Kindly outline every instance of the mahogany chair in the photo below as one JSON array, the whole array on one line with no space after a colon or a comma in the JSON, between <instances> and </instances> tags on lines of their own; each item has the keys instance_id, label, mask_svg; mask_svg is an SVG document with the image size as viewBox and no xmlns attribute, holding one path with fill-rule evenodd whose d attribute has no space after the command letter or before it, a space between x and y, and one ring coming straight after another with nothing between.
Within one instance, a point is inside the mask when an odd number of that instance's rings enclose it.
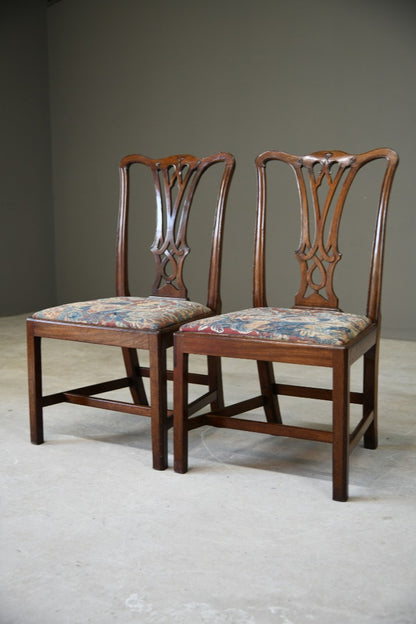
<instances>
[{"instance_id":1,"label":"mahogany chair","mask_svg":"<svg viewBox=\"0 0 416 624\"><path fill-rule=\"evenodd\" d=\"M398 157L394 151L383 148L356 155L338 151L321 151L302 157L269 150L256 158L258 191L254 265L253 308L187 323L175 334L174 417L174 467L177 472L184 473L188 468L188 430L207 425L331 443L333 462L333 500L344 501L348 498L349 454L363 435L365 448L377 448L377 389L380 319L380 302L387 206ZM359 170L365 165L377 159L386 159L373 241L366 313L361 315L341 312L333 286L334 269L342 257L338 247L339 226L346 198ZM301 280L293 308L268 307L266 296L265 246L266 226L266 169L269 161L280 161L290 166L296 178L301 210L301 234L299 246L295 254L300 266ZM187 406L188 386L188 354L257 360L260 385L260 395L202 414L196 414L199 404ZM277 395L286 395L332 401L332 425L330 431L311 427L293 426L282 422ZM307 386L275 383L273 362L292 363L332 368L332 389L324 389ZM350 392L350 366L362 356L363 360L363 386L361 392ZM362 405L360 421L352 431L349 418L350 402ZM264 409L265 421L234 417L259 407Z\"/></svg>"},{"instance_id":2,"label":"mahogany chair","mask_svg":"<svg viewBox=\"0 0 416 624\"><path fill-rule=\"evenodd\" d=\"M221 308L220 289L220 276L224 217L228 193L235 165L234 157L228 153L220 153L204 158L197 158L191 155L177 155L161 159L153 159L140 155L130 155L123 158L120 164L120 197L118 221L116 266L116 297L66 304L36 312L27 322L28 367L31 440L34 444L44 443L43 407L62 402L72 403L151 417L153 468L162 470L167 467L167 432L172 423L172 410L167 409L167 380L173 378L173 372L167 369L166 350L173 345L173 334L184 322L218 314ZM121 347L126 371L126 377L44 396L42 392L41 338L50 338ZM128 276L128 249L129 195L132 173L139 164L147 167L153 179L156 203L156 233L151 249L156 266L156 272L150 296L134 297L130 295ZM188 291L183 278L183 265L190 251L187 240L188 217L197 207L194 195L202 175L213 165L221 165L222 170L214 217L206 305L188 300ZM209 357L207 374L193 374L193 382L221 388L220 359ZM94 396L121 388L130 388L132 403ZM149 351L149 367L139 366L137 349ZM146 395L142 377L150 377L150 403ZM220 388L212 403L213 407L220 407L223 400Z\"/></svg>"}]
</instances>

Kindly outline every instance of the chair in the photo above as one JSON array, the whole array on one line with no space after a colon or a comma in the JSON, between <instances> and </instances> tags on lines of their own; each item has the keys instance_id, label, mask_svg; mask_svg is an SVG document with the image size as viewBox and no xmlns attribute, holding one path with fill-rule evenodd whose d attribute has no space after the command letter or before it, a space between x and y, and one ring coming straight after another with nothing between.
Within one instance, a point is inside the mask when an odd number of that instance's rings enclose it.
<instances>
[{"instance_id":1,"label":"chair","mask_svg":"<svg viewBox=\"0 0 416 624\"><path fill-rule=\"evenodd\" d=\"M167 370L166 351L173 343L173 334L182 323L219 313L221 308L220 291L220 276L224 215L228 193L235 165L233 156L228 153L220 153L200 159L190 155L178 155L161 159L153 159L140 155L130 155L123 158L120 164L120 199L118 221L116 265L116 297L66 304L36 312L27 321L28 367L31 440L33 444L43 444L43 407L62 402L66 402L151 417L153 468L160 470L167 468L167 432L172 423L172 410L167 409L167 380L173 378L172 371ZM41 338L50 338L121 347L126 371L126 377L45 396L42 395ZM129 195L132 173L139 164L147 167L153 181L156 201L156 233L151 249L156 265L156 273L150 297L134 297L130 295L128 276L128 235ZM195 192L202 176L212 165L220 165L222 172L215 210L210 258L207 305L188 300L188 291L183 278L183 264L190 251L187 241L187 227ZM194 374L194 382L221 387L220 359L208 358L208 374ZM132 403L94 396L121 388L130 388ZM139 366L137 349L149 350L149 367ZM146 395L142 377L150 377L150 405ZM220 407L222 400L220 390L212 406Z\"/></svg>"},{"instance_id":2,"label":"chair","mask_svg":"<svg viewBox=\"0 0 416 624\"><path fill-rule=\"evenodd\" d=\"M183 324L175 336L174 415L174 467L177 472L184 473L188 468L188 431L203 425L243 430L331 443L333 463L333 500L344 501L348 498L349 454L363 435L365 448L377 448L377 386L380 322L380 301L387 205L398 158L394 151L383 148L356 155L338 151L329 152L321 151L302 157L271 150L260 155L256 159L258 191L254 265L253 308ZM341 257L338 247L338 232L345 201L351 186L360 168L377 159L386 159L373 242L366 314L342 313L333 286L334 270ZM300 266L301 280L293 308L268 307L265 290L266 171L269 161L280 161L289 165L295 174L301 207L301 236L299 246L295 254ZM198 354L257 360L260 388L260 395L202 414L195 414L199 405L188 405L188 354ZM282 422L278 399L279 394L332 401L332 425L330 431L311 427L293 426ZM292 363L332 368L332 389L275 383L273 362ZM363 356L363 392L350 392L350 366ZM350 432L349 402L362 405L359 424ZM234 417L240 414L260 407L264 409L265 421Z\"/></svg>"}]
</instances>

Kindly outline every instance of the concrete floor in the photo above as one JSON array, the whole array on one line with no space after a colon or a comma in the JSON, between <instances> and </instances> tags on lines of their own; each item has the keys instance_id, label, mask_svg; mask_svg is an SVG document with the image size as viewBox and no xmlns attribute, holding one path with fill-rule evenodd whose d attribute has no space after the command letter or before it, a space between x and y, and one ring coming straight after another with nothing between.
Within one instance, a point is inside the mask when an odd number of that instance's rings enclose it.
<instances>
[{"instance_id":1,"label":"concrete floor","mask_svg":"<svg viewBox=\"0 0 416 624\"><path fill-rule=\"evenodd\" d=\"M329 445L206 428L191 433L190 470L186 475L151 470L149 420L69 405L52 406L45 410L45 444L38 447L29 444L24 316L0 319L1 341L1 459L2 463L1 566L0 624L155 624L403 624L416 622L416 417L416 343L390 340L382 341L380 380L380 448L373 452L357 446L351 458L350 499L346 504L331 501L331 466ZM122 373L120 352L114 349L45 340L44 358L46 390L53 391ZM257 387L253 364L225 361L225 384L229 400ZM299 413L303 422L327 422L327 406L288 398L282 402L288 420L295 421ZM287 365L278 369L279 380L296 379L297 370ZM317 382L324 382L327 371L318 368L313 374Z\"/></svg>"}]
</instances>

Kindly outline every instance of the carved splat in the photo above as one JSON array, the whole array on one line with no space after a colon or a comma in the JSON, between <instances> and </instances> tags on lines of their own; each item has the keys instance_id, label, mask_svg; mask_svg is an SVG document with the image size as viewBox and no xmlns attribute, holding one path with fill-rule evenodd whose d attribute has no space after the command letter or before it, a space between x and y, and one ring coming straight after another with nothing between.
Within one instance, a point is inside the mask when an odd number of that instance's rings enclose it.
<instances>
[{"instance_id":1,"label":"carved splat","mask_svg":"<svg viewBox=\"0 0 416 624\"><path fill-rule=\"evenodd\" d=\"M187 298L188 292L183 279L183 264L190 251L187 242L187 224L195 191L202 176L211 166L219 164L224 166L217 198L212 238L211 261L209 271L207 305L217 312L222 308L219 290L222 246L222 234L226 200L235 165L234 157L225 151L213 155L199 159L191 155L176 155L161 159L152 159L142 155L134 154L124 157L120 164L120 181L121 185L117 241L116 293L120 296L130 296L128 273L128 237L130 182L130 166L144 165L150 168L153 178L156 201L156 227L154 239L150 249L154 257L156 268L156 274L151 291L151 295Z\"/></svg>"},{"instance_id":2,"label":"carved splat","mask_svg":"<svg viewBox=\"0 0 416 624\"><path fill-rule=\"evenodd\" d=\"M398 162L398 154L387 148L379 148L355 155L339 151L321 151L301 157L277 151L267 151L256 157L256 169L258 186L253 289L253 303L255 307L267 306L266 287L266 262L265 243L267 195L266 166L269 161L278 161L288 164L296 174L301 210L301 233L299 246L295 253L301 269L301 284L295 299L295 307L320 307L338 309L338 299L333 288L334 270L341 258L338 242L339 227L344 206L351 185L358 171L368 163L382 158L386 163L380 194L372 253L366 315L373 320L378 320L380 312L381 288L387 207L392 183Z\"/></svg>"},{"instance_id":3,"label":"carved splat","mask_svg":"<svg viewBox=\"0 0 416 624\"><path fill-rule=\"evenodd\" d=\"M299 246L295 253L301 269L301 284L295 299L295 306L315 306L338 309L338 299L333 288L333 279L335 267L342 257L338 247L338 238L340 222L347 193L358 169L354 167L355 159L343 152L318 152L291 163L297 179L301 209L301 234Z\"/></svg>"},{"instance_id":4,"label":"carved splat","mask_svg":"<svg viewBox=\"0 0 416 624\"><path fill-rule=\"evenodd\" d=\"M164 164L156 163L153 169L157 202L156 230L155 238L150 250L154 256L156 267L156 277L152 289L152 294L162 296L187 297L187 289L183 281L183 264L190 250L186 241L186 231L190 207L194 192L202 172L199 167L200 161L190 156L180 156Z\"/></svg>"}]
</instances>

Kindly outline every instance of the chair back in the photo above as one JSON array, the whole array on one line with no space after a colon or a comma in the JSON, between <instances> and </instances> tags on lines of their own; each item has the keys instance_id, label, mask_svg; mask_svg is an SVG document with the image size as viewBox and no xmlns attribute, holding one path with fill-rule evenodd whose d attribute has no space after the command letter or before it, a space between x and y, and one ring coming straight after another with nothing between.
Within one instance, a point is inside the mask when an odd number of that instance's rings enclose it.
<instances>
[{"instance_id":1,"label":"chair back","mask_svg":"<svg viewBox=\"0 0 416 624\"><path fill-rule=\"evenodd\" d=\"M276 151L268 151L256 157L256 165L258 189L254 268L253 303L255 307L267 306L265 278L266 186L266 166L269 161L280 161L289 165L295 174L300 204L301 226L300 242L295 254L300 266L300 285L295 297L295 307L339 309L339 301L334 289L334 271L342 255L339 249L339 229L345 202L352 184L359 170L366 164L378 159L385 159L386 166L381 187L373 243L367 305L367 316L374 321L378 320L380 310L381 288L387 207L392 183L398 160L396 152L387 148L380 148L356 155L338 151L319 151L302 157Z\"/></svg>"},{"instance_id":2,"label":"chair back","mask_svg":"<svg viewBox=\"0 0 416 624\"><path fill-rule=\"evenodd\" d=\"M118 222L117 247L116 286L117 296L129 296L128 267L128 228L130 184L130 170L133 165L145 165L150 169L153 178L156 208L156 227L153 243L150 249L154 257L156 272L150 295L165 297L188 298L188 289L184 281L183 267L190 250L187 240L188 221L196 189L204 172L214 164L222 163L224 167L217 198L211 247L207 305L216 312L220 311L221 304L219 291L225 206L235 165L234 157L228 153L219 153L202 159L191 155L176 155L160 159L152 159L142 155L135 154L124 157L120 164L120 200Z\"/></svg>"}]
</instances>

